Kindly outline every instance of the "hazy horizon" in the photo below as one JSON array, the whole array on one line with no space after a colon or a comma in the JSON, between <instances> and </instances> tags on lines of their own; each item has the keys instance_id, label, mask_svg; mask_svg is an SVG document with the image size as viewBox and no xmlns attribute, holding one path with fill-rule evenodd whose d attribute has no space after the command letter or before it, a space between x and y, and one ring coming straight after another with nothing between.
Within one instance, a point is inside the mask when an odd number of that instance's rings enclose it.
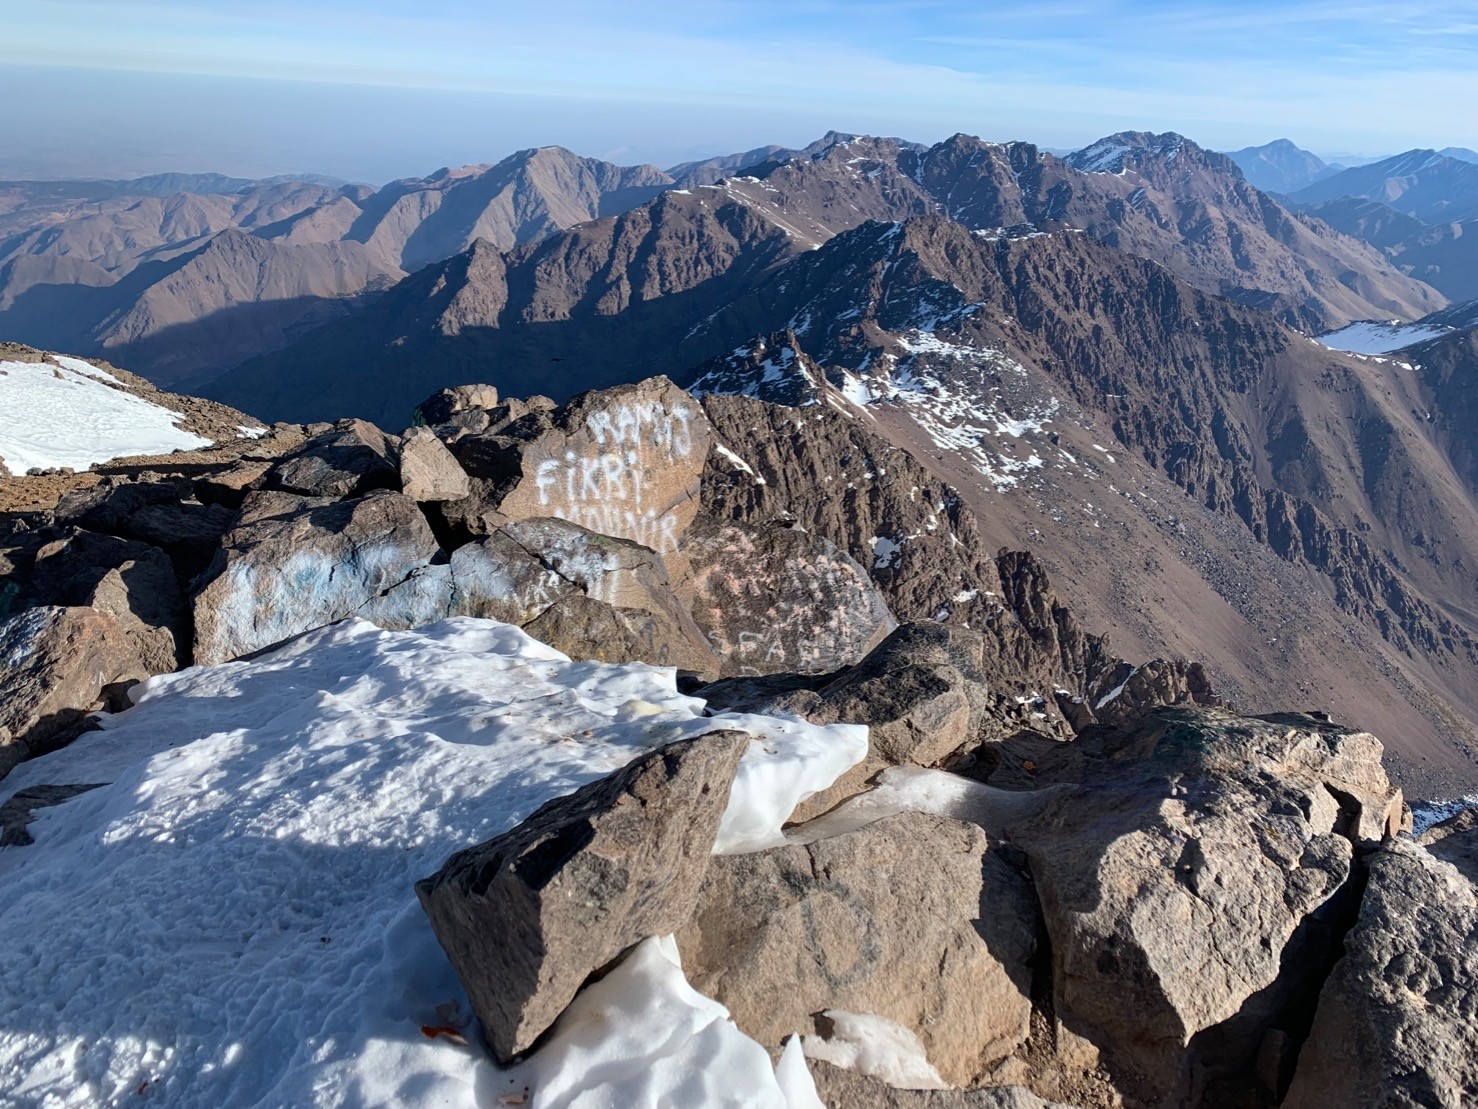
<instances>
[{"instance_id":1,"label":"hazy horizon","mask_svg":"<svg viewBox=\"0 0 1478 1109\"><path fill-rule=\"evenodd\" d=\"M1478 124L1466 107L1478 100L1478 24L1460 3L1336 5L1328 0L1254 1L1230 10L1209 3L1060 0L1022 10L991 10L959 0L688 0L648 0L621 6L559 0L522 12L450 0L432 14L392 0L309 0L299 3L181 0L0 0L8 34L0 45L0 93L13 108L0 123L0 176L128 177L163 171L217 172L246 177L313 172L374 183L502 157L520 148L553 144L618 162L672 163L774 143L799 146L835 129L935 141L957 131L1072 149L1119 130L1176 130L1212 149L1229 150L1285 137L1314 152L1359 151L1367 158L1418 147L1478 146Z\"/></svg>"}]
</instances>

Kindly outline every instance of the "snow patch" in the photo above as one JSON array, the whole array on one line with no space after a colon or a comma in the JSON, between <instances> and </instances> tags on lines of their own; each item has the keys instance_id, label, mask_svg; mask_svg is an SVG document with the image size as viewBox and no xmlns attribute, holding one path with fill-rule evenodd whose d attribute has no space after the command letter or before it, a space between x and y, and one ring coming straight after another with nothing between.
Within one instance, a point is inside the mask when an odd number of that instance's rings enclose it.
<instances>
[{"instance_id":1,"label":"snow patch","mask_svg":"<svg viewBox=\"0 0 1478 1109\"><path fill-rule=\"evenodd\" d=\"M163 454L209 446L212 442L176 427L182 415L109 385L116 379L78 359L58 358L59 364L0 361L0 458L13 475L23 475L30 469L68 467L81 470L122 456Z\"/></svg>"},{"instance_id":2,"label":"snow patch","mask_svg":"<svg viewBox=\"0 0 1478 1109\"><path fill-rule=\"evenodd\" d=\"M507 831L540 806L673 741L731 727L754 737L739 769L717 849L736 850L782 842L781 825L802 797L826 787L867 752L867 729L727 713L705 718L703 701L678 693L673 668L575 662L509 624L460 617L414 631L388 632L356 619L313 631L261 657L152 678L135 689L135 705L63 749L19 765L0 785L0 801L38 784L106 784L36 814L30 847L0 851L0 928L11 942L0 968L0 1088L27 1104L67 1107L122 1103L143 1088L156 1105L481 1105L507 1078L479 1048L466 999L412 891L452 853ZM532 1105L628 1105L629 1081L664 1090L662 1104L699 1104L685 1093L711 1080L684 1060L723 1059L712 1082L749 1082L718 1104L782 1106L756 1054L720 1023L715 1007L681 991L678 973L652 964L653 950L629 969L651 988L640 1046L653 1067L643 1076L566 1071L535 1054L540 1081ZM601 1025L605 1036L636 1034L619 1023ZM450 1026L458 1039L422 1032ZM588 1028L580 1050L597 1050Z\"/></svg>"},{"instance_id":3,"label":"snow patch","mask_svg":"<svg viewBox=\"0 0 1478 1109\"><path fill-rule=\"evenodd\" d=\"M922 1042L912 1030L891 1019L871 1014L860 1014L837 1010L825 1010L822 1015L831 1021L832 1031L830 1037L806 1036L803 1041L805 1055L809 1058L828 1062L845 1069L880 1079L894 1089L931 1090L950 1088L927 1058Z\"/></svg>"},{"instance_id":4,"label":"snow patch","mask_svg":"<svg viewBox=\"0 0 1478 1109\"><path fill-rule=\"evenodd\" d=\"M1329 349L1368 355L1383 355L1406 347L1451 333L1454 329L1442 326L1404 323L1398 319L1385 322L1364 321L1351 324L1344 328L1320 336L1317 341Z\"/></svg>"}]
</instances>

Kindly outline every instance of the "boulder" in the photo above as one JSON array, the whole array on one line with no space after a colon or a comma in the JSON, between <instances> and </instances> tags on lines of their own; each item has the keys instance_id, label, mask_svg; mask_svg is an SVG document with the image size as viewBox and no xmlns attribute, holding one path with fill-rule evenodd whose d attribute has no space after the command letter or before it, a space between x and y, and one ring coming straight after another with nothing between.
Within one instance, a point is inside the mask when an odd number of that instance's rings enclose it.
<instances>
[{"instance_id":1,"label":"boulder","mask_svg":"<svg viewBox=\"0 0 1478 1109\"><path fill-rule=\"evenodd\" d=\"M368 422L356 419L343 421L330 430L316 434L300 449L275 464L267 478L268 488L305 496L343 498L358 496L375 489L394 488L398 481L398 469L394 460L399 441Z\"/></svg>"},{"instance_id":2,"label":"boulder","mask_svg":"<svg viewBox=\"0 0 1478 1109\"><path fill-rule=\"evenodd\" d=\"M1370 857L1368 881L1356 924L1345 939L1344 954L1322 989L1309 1038L1303 1046L1284 1106L1290 1109L1318 1109L1336 1105L1350 1109L1404 1106L1452 1109L1478 1104L1478 882L1478 828L1470 818L1467 827L1432 829L1425 848L1404 838L1390 842Z\"/></svg>"},{"instance_id":3,"label":"boulder","mask_svg":"<svg viewBox=\"0 0 1478 1109\"><path fill-rule=\"evenodd\" d=\"M429 428L414 428L407 432L401 444L399 455L399 479L402 492L419 502L440 502L456 500L467 497L470 491L469 477L442 441Z\"/></svg>"},{"instance_id":4,"label":"boulder","mask_svg":"<svg viewBox=\"0 0 1478 1109\"><path fill-rule=\"evenodd\" d=\"M194 502L192 484L184 479L104 484L67 494L60 501L56 512L57 520L90 530L146 543L168 553L182 579L188 580L208 563L234 518L233 511L219 505Z\"/></svg>"},{"instance_id":5,"label":"boulder","mask_svg":"<svg viewBox=\"0 0 1478 1109\"><path fill-rule=\"evenodd\" d=\"M247 493L264 485L273 463L266 459L241 460L232 466L203 475L194 481L194 490L196 498L203 503L220 505L229 509L239 509Z\"/></svg>"},{"instance_id":6,"label":"boulder","mask_svg":"<svg viewBox=\"0 0 1478 1109\"><path fill-rule=\"evenodd\" d=\"M583 395L550 412L535 408L493 433L461 437L452 444L455 455L473 479L470 497L446 504L442 510L451 528L473 535L486 534L505 521L557 516L591 531L641 544L664 556L674 554L698 510L700 481L711 438L707 421L694 399L667 379L662 377Z\"/></svg>"},{"instance_id":7,"label":"boulder","mask_svg":"<svg viewBox=\"0 0 1478 1109\"><path fill-rule=\"evenodd\" d=\"M869 725L869 756L828 789L803 803L793 819L803 822L860 792L879 771L891 766L937 766L964 757L986 732L993 706L980 664L983 638L969 629L934 623L915 623L897 628L858 664L838 674L819 679L798 675L727 679L697 690L713 708L762 713L791 713L817 723L856 723Z\"/></svg>"},{"instance_id":8,"label":"boulder","mask_svg":"<svg viewBox=\"0 0 1478 1109\"><path fill-rule=\"evenodd\" d=\"M1399 827L1403 805L1381 768L1381 745L1374 737L1307 716L1240 718L1217 709L1159 709L1133 730L1095 732L1079 741L1089 757L1072 771L1082 783L1053 789L1038 813L1010 831L1028 856L1053 950L1054 1014L1067 1030L1094 1043L1128 1096L1152 1103L1198 1104L1208 1089L1251 1073L1269 1031L1295 1031L1300 1000L1312 992L1333 955L1342 923L1355 908L1354 856Z\"/></svg>"},{"instance_id":9,"label":"boulder","mask_svg":"<svg viewBox=\"0 0 1478 1109\"><path fill-rule=\"evenodd\" d=\"M66 743L88 712L116 703L112 696L115 687L147 676L127 633L112 617L91 608L48 606L29 609L0 624L0 778L18 763Z\"/></svg>"},{"instance_id":10,"label":"boulder","mask_svg":"<svg viewBox=\"0 0 1478 1109\"><path fill-rule=\"evenodd\" d=\"M535 555L502 531L459 547L450 557L452 588L451 614L488 618L525 626L563 597L579 590L575 584L549 568Z\"/></svg>"},{"instance_id":11,"label":"boulder","mask_svg":"<svg viewBox=\"0 0 1478 1109\"><path fill-rule=\"evenodd\" d=\"M450 567L430 564L440 551L428 524L413 500L399 493L378 490L362 498L332 503L276 492L249 494L238 522L197 587L193 600L195 633L194 654L196 664L212 664L254 652L308 630L355 615L392 629L414 627L448 616L452 588Z\"/></svg>"},{"instance_id":12,"label":"boulder","mask_svg":"<svg viewBox=\"0 0 1478 1109\"><path fill-rule=\"evenodd\" d=\"M429 397L418 406L417 415L426 425L438 425L448 423L458 414L474 409L491 409L499 404L498 390L493 386L486 384L469 384L440 389Z\"/></svg>"},{"instance_id":13,"label":"boulder","mask_svg":"<svg viewBox=\"0 0 1478 1109\"><path fill-rule=\"evenodd\" d=\"M930 1063L948 1083L968 1084L1026 1041L1031 1011L1029 966L1036 939L1037 917L1030 885L995 852L987 850L986 834L973 825L923 813L903 813L825 840L712 860L692 919L677 936L693 987L727 1006L739 1027L767 1047L776 1048L788 1034L813 1028L813 1015L829 1009L870 1014L897 1022L918 1035Z\"/></svg>"},{"instance_id":14,"label":"boulder","mask_svg":"<svg viewBox=\"0 0 1478 1109\"><path fill-rule=\"evenodd\" d=\"M533 635L573 656L611 662L643 661L708 674L716 673L719 663L684 604L675 595L663 560L652 550L633 542L594 533L561 519L546 518L509 522L503 533L580 592L559 598L527 628Z\"/></svg>"},{"instance_id":15,"label":"boulder","mask_svg":"<svg viewBox=\"0 0 1478 1109\"><path fill-rule=\"evenodd\" d=\"M879 1079L844 1069L823 1061L813 1060L808 1063L818 1096L827 1109L964 1109L1072 1109L1059 1103L1046 1101L1024 1088L1017 1086L994 1087L977 1089L915 1090L894 1089Z\"/></svg>"},{"instance_id":16,"label":"boulder","mask_svg":"<svg viewBox=\"0 0 1478 1109\"><path fill-rule=\"evenodd\" d=\"M881 592L859 563L824 538L791 528L727 523L703 517L687 531L681 550L692 575L679 589L690 601L694 621L723 662L724 675L749 675L785 672L828 673L858 662L897 625Z\"/></svg>"},{"instance_id":17,"label":"boulder","mask_svg":"<svg viewBox=\"0 0 1478 1109\"><path fill-rule=\"evenodd\" d=\"M750 741L744 733L722 731L670 745L641 757L619 771L549 803L508 833L452 856L437 874L416 884L417 893L439 939L468 994L490 1047L503 1063L528 1049L562 1012L588 977L642 939L676 932L690 914L702 883L737 766Z\"/></svg>"},{"instance_id":18,"label":"boulder","mask_svg":"<svg viewBox=\"0 0 1478 1109\"><path fill-rule=\"evenodd\" d=\"M189 648L186 607L174 566L166 553L148 544L71 527L35 550L27 590L33 600L72 606L93 607L112 616L127 633L144 668L150 674L171 672L187 660L181 654Z\"/></svg>"},{"instance_id":19,"label":"boulder","mask_svg":"<svg viewBox=\"0 0 1478 1109\"><path fill-rule=\"evenodd\" d=\"M34 820L37 810L61 804L80 794L100 787L101 783L85 784L42 785L20 789L0 806L0 847L29 846L35 841L26 827Z\"/></svg>"}]
</instances>

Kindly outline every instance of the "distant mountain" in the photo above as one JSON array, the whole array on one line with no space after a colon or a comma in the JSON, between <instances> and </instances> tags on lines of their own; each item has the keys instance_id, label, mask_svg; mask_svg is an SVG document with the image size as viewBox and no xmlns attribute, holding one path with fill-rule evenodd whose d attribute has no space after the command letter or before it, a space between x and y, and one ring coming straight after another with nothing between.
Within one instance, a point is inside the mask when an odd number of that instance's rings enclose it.
<instances>
[{"instance_id":1,"label":"distant mountain","mask_svg":"<svg viewBox=\"0 0 1478 1109\"><path fill-rule=\"evenodd\" d=\"M1438 151L1442 155L1467 162L1478 163L1478 152L1468 148L1451 146Z\"/></svg>"},{"instance_id":2,"label":"distant mountain","mask_svg":"<svg viewBox=\"0 0 1478 1109\"><path fill-rule=\"evenodd\" d=\"M1465 220L1437 225L1417 232L1390 247L1388 253L1396 265L1404 271L1440 290L1452 300L1462 302L1478 299L1478 216Z\"/></svg>"},{"instance_id":3,"label":"distant mountain","mask_svg":"<svg viewBox=\"0 0 1478 1109\"><path fill-rule=\"evenodd\" d=\"M295 177L252 181L212 174L164 174L128 182L0 182L0 338L109 357L166 384L176 384L281 346L305 327L342 315L362 296L392 284L410 269L447 258L482 238L507 248L644 202L674 183L656 167L620 167L551 147L518 152L495 165L445 169L426 178L395 182L380 190ZM223 237L229 231L252 239Z\"/></svg>"},{"instance_id":4,"label":"distant mountain","mask_svg":"<svg viewBox=\"0 0 1478 1109\"><path fill-rule=\"evenodd\" d=\"M1300 148L1288 139L1279 139L1261 146L1251 146L1227 154L1238 166L1249 183L1264 191L1284 194L1292 192L1341 171L1345 167L1327 164L1317 156Z\"/></svg>"},{"instance_id":5,"label":"distant mountain","mask_svg":"<svg viewBox=\"0 0 1478 1109\"><path fill-rule=\"evenodd\" d=\"M741 175L745 172L768 163L779 163L819 157L834 147L861 140L864 136L832 130L803 148L789 148L773 145L753 149L745 152L685 163L670 168L667 172L683 187L692 187L716 183L726 178ZM896 138L886 139L900 149L923 151L927 146Z\"/></svg>"},{"instance_id":6,"label":"distant mountain","mask_svg":"<svg viewBox=\"0 0 1478 1109\"><path fill-rule=\"evenodd\" d=\"M1297 191L1292 197L1297 203L1308 205L1347 196L1374 199L1425 223L1455 220L1478 214L1478 164L1431 150L1413 150L1372 164L1348 169Z\"/></svg>"},{"instance_id":7,"label":"distant mountain","mask_svg":"<svg viewBox=\"0 0 1478 1109\"><path fill-rule=\"evenodd\" d=\"M1421 233L1426 226L1422 221L1398 211L1384 203L1360 197L1343 196L1335 199L1305 206L1301 210L1319 219L1342 233L1358 238L1382 248L1391 247L1412 235Z\"/></svg>"}]
</instances>

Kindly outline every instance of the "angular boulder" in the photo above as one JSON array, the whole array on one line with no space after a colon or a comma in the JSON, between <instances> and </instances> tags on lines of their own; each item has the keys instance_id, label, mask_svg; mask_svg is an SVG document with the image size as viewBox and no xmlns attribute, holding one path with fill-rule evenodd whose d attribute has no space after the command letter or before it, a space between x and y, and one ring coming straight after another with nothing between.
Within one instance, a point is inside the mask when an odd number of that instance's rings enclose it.
<instances>
[{"instance_id":1,"label":"angular boulder","mask_svg":"<svg viewBox=\"0 0 1478 1109\"><path fill-rule=\"evenodd\" d=\"M1407 1106L1452 1109L1478 1104L1478 822L1471 811L1427 833L1425 847L1403 838L1393 841L1369 857L1369 877L1356 924L1345 939L1344 954L1322 989L1309 1039L1303 1046L1284 1106L1288 1109L1313 1109L1336 1105L1349 1109Z\"/></svg>"},{"instance_id":2,"label":"angular boulder","mask_svg":"<svg viewBox=\"0 0 1478 1109\"><path fill-rule=\"evenodd\" d=\"M1128 1095L1152 1103L1198 1104L1208 1089L1251 1072L1268 1033L1296 1030L1298 1002L1313 989L1333 953L1341 922L1353 911L1355 850L1372 845L1399 827L1403 805L1381 768L1381 745L1375 738L1310 717L1241 718L1213 709L1161 709L1130 731L1098 733L1079 740L1091 756L1072 769L1082 783L1054 789L1038 813L1010 832L1028 856L1052 946L1055 1015L1067 1030L1094 1043Z\"/></svg>"},{"instance_id":3,"label":"angular boulder","mask_svg":"<svg viewBox=\"0 0 1478 1109\"><path fill-rule=\"evenodd\" d=\"M498 390L493 386L486 384L469 384L444 388L431 395L417 407L417 415L428 425L439 425L448 423L458 414L474 409L491 409L499 404Z\"/></svg>"},{"instance_id":4,"label":"angular boulder","mask_svg":"<svg viewBox=\"0 0 1478 1109\"><path fill-rule=\"evenodd\" d=\"M204 475L196 479L194 485L195 497L203 503L220 505L233 510L240 508L248 492L263 486L272 467L272 462L263 459L241 461L231 466Z\"/></svg>"},{"instance_id":5,"label":"angular boulder","mask_svg":"<svg viewBox=\"0 0 1478 1109\"><path fill-rule=\"evenodd\" d=\"M465 544L452 553L450 560L452 583L451 614L488 618L525 626L562 598L577 591L577 586L548 567L535 555L502 531L482 539Z\"/></svg>"},{"instance_id":6,"label":"angular boulder","mask_svg":"<svg viewBox=\"0 0 1478 1109\"><path fill-rule=\"evenodd\" d=\"M720 664L689 612L673 591L665 564L653 550L629 541L594 533L561 519L548 518L509 522L503 533L580 592L559 597L528 628L531 634L572 656L610 662L642 661L707 674L715 674Z\"/></svg>"},{"instance_id":7,"label":"angular boulder","mask_svg":"<svg viewBox=\"0 0 1478 1109\"><path fill-rule=\"evenodd\" d=\"M148 676L127 633L112 617L90 608L49 606L26 610L0 625L0 778L20 762L62 745L89 711L103 707L111 687Z\"/></svg>"},{"instance_id":8,"label":"angular boulder","mask_svg":"<svg viewBox=\"0 0 1478 1109\"><path fill-rule=\"evenodd\" d=\"M469 478L456 459L434 432L427 428L412 428L402 439L398 458L400 486L403 492L414 500L425 503L452 501L467 497L470 492Z\"/></svg>"},{"instance_id":9,"label":"angular boulder","mask_svg":"<svg viewBox=\"0 0 1478 1109\"><path fill-rule=\"evenodd\" d=\"M791 528L721 522L704 516L689 529L680 548L691 574L679 589L690 601L694 621L723 662L724 675L750 675L786 672L829 673L858 662L897 625L880 590L857 562L824 538Z\"/></svg>"},{"instance_id":10,"label":"angular boulder","mask_svg":"<svg viewBox=\"0 0 1478 1109\"><path fill-rule=\"evenodd\" d=\"M812 1030L813 1015L829 1008L871 1014L903 1024L920 1038L930 1063L947 1082L965 1086L1026 1041L1031 1011L1029 966L1036 939L1036 910L1029 884L988 847L985 834L973 825L923 813L902 813L830 839L712 860L693 918L677 937L693 987L727 1006L739 1027L767 1047L776 1048L791 1032Z\"/></svg>"},{"instance_id":11,"label":"angular boulder","mask_svg":"<svg viewBox=\"0 0 1478 1109\"><path fill-rule=\"evenodd\" d=\"M236 527L223 539L223 546L198 585L193 599L195 631L194 654L196 664L213 664L263 649L302 632L355 615L392 629L415 627L447 616L452 589L448 566L431 564L440 548L416 502L398 492L378 491L353 501L327 502L280 493L253 493L248 497Z\"/></svg>"},{"instance_id":12,"label":"angular boulder","mask_svg":"<svg viewBox=\"0 0 1478 1109\"><path fill-rule=\"evenodd\" d=\"M300 449L276 463L267 477L266 487L303 496L342 498L358 496L375 489L394 488L398 481L398 469L394 461L398 445L398 439L364 420L344 420L331 430L314 436Z\"/></svg>"},{"instance_id":13,"label":"angular boulder","mask_svg":"<svg viewBox=\"0 0 1478 1109\"><path fill-rule=\"evenodd\" d=\"M705 875L736 769L750 739L744 733L718 731L644 755L621 770L545 805L511 832L452 856L439 873L416 884L416 891L438 937L469 996L490 1047L503 1062L529 1049L567 1006L586 979L639 940L676 931L690 915Z\"/></svg>"},{"instance_id":14,"label":"angular boulder","mask_svg":"<svg viewBox=\"0 0 1478 1109\"><path fill-rule=\"evenodd\" d=\"M641 544L664 556L674 553L698 510L700 481L709 447L710 430L701 408L692 397L668 380L660 377L583 395L552 411L534 409L493 433L462 437L453 444L454 453L473 479L471 496L443 507L449 526L474 534L486 534L504 521L557 516L591 531Z\"/></svg>"}]
</instances>

